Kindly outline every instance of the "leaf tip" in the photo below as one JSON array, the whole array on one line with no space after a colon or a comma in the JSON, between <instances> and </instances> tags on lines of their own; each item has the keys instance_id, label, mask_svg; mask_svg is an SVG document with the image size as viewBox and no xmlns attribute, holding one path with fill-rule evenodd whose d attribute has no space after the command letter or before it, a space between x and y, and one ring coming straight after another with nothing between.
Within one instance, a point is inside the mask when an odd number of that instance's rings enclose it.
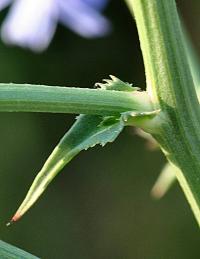
<instances>
[{"instance_id":1,"label":"leaf tip","mask_svg":"<svg viewBox=\"0 0 200 259\"><path fill-rule=\"evenodd\" d=\"M161 199L164 195L165 193L162 188L158 187L160 186L154 185L156 186L152 186L154 187L152 188L150 193L152 198L156 200L157 200Z\"/></svg>"},{"instance_id":2,"label":"leaf tip","mask_svg":"<svg viewBox=\"0 0 200 259\"><path fill-rule=\"evenodd\" d=\"M10 226L11 225L17 221L21 218L21 215L18 213L16 213L6 225L6 226Z\"/></svg>"}]
</instances>

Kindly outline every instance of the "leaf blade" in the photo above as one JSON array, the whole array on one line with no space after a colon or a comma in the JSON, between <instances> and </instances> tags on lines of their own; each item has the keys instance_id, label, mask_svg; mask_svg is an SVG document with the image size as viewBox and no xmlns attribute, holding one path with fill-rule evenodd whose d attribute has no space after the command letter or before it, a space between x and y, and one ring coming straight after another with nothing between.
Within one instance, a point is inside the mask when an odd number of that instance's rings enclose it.
<instances>
[{"instance_id":1,"label":"leaf blade","mask_svg":"<svg viewBox=\"0 0 200 259\"><path fill-rule=\"evenodd\" d=\"M105 123L105 116L84 115L80 115L74 124L68 132L64 136L55 148L34 180L24 200L19 208L11 220L11 222L17 221L36 201L39 197L44 191L57 174L73 157L77 155L80 151L85 150L98 144L104 146L106 143L114 141L116 137L120 134L124 126L123 121L118 117L113 117L113 122L109 124Z\"/></svg>"}]
</instances>

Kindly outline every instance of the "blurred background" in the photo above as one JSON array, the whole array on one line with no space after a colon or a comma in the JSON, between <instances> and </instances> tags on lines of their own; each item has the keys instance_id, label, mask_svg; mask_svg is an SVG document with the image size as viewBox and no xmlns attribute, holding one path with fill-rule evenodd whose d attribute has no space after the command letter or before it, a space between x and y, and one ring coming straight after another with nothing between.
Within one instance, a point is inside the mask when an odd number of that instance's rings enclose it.
<instances>
[{"instance_id":1,"label":"blurred background","mask_svg":"<svg viewBox=\"0 0 200 259\"><path fill-rule=\"evenodd\" d=\"M98 259L177 259L200 258L199 241L200 243L199 229L191 211L179 186L175 184L168 194L160 201L156 201L151 198L149 192L165 162L165 158L160 151L149 151L146 145L146 141L136 135L133 128L126 128L114 143L106 145L104 148L96 147L80 154L59 174L33 208L17 223L9 227L4 226L21 202L35 176L52 150L59 140L74 121L74 116L64 114L0 113L0 142L0 239L10 243L43 258ZM113 27L112 32L106 37L100 39L86 40L59 25L50 47L39 55L23 49L5 46L1 41L0 46L0 82L31 83L68 86L93 87L94 83L98 82L112 74L127 82L132 82L134 86L145 87L144 71L137 33L133 20L123 1L116 0L109 3L104 13L111 22ZM196 0L191 1L179 0L178 5L197 50L200 50L199 31L200 22L199 17L200 3ZM7 13L7 9L0 14L1 22Z\"/></svg>"}]
</instances>

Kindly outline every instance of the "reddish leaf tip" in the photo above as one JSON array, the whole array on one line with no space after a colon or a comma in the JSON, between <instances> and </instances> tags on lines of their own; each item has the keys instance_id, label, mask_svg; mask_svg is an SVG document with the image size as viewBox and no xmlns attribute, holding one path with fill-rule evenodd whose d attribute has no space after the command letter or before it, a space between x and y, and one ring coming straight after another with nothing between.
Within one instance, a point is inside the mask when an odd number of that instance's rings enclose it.
<instances>
[{"instance_id":1,"label":"reddish leaf tip","mask_svg":"<svg viewBox=\"0 0 200 259\"><path fill-rule=\"evenodd\" d=\"M15 214L12 218L6 225L7 226L9 226L19 220L20 216L19 214Z\"/></svg>"}]
</instances>

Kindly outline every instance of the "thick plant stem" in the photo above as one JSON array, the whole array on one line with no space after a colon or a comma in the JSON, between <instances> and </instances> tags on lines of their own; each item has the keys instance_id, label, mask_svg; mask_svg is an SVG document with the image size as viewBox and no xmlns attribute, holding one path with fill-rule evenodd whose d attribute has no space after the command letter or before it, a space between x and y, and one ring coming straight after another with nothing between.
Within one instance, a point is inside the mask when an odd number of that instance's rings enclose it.
<instances>
[{"instance_id":1,"label":"thick plant stem","mask_svg":"<svg viewBox=\"0 0 200 259\"><path fill-rule=\"evenodd\" d=\"M121 113L128 111L136 111L140 112L145 111L152 111L152 106L149 97L146 92L126 92L109 90L66 87L47 86L41 85L0 84L0 112L41 112L64 113L77 113L99 115L118 115Z\"/></svg>"},{"instance_id":2,"label":"thick plant stem","mask_svg":"<svg viewBox=\"0 0 200 259\"><path fill-rule=\"evenodd\" d=\"M162 115L157 123L157 129L151 132L158 142L169 161L180 170L176 170L178 179L189 202L200 226L200 130L200 111L198 102L184 46L183 37L175 3L175 0L126 0L129 6L134 15L138 30L144 61L146 74L147 90L155 106L162 110Z\"/></svg>"}]
</instances>

